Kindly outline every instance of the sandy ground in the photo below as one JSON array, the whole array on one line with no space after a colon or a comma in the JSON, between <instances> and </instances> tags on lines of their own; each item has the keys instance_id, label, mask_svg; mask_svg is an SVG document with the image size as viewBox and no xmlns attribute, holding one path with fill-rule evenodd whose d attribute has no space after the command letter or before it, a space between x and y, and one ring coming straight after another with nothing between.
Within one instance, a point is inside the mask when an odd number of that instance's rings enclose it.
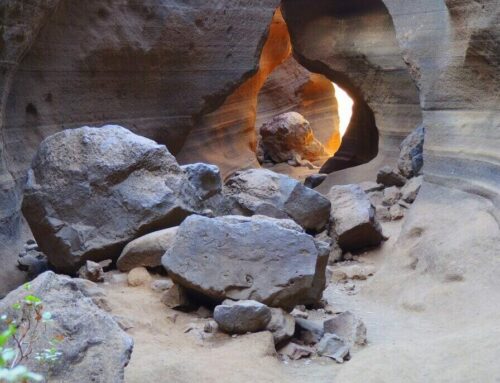
<instances>
[{"instance_id":1,"label":"sandy ground","mask_svg":"<svg viewBox=\"0 0 500 383\"><path fill-rule=\"evenodd\" d=\"M368 345L353 351L351 360L341 365L324 358L309 359L285 363L276 359L269 332L231 338L223 334L203 335L205 319L167 309L160 301L160 294L147 287L128 287L125 281L110 283L105 286L113 314L122 317L134 327L127 331L136 341L130 365L126 368L126 383L151 382L220 382L224 383L287 382L318 383L429 382L500 383L500 278L499 225L490 215L481 213L483 207L476 201L457 196L447 213L437 216L434 204L420 204L415 213L419 215L418 223L425 217L429 225L415 227L411 215L404 221L383 224L385 233L391 238L381 248L360 255L358 263L374 268L374 275L365 280L353 280L346 283L332 280L323 296L336 311L350 310L362 318L368 329ZM454 226L462 214L477 218ZM401 236L402 224L405 235ZM191 326L193 330L185 332Z\"/></svg>"}]
</instances>

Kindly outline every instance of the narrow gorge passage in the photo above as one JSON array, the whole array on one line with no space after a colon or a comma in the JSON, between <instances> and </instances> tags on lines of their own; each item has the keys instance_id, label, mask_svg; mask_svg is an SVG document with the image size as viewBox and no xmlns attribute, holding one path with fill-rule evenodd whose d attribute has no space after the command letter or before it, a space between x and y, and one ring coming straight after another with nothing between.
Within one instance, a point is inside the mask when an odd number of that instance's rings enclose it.
<instances>
[{"instance_id":1,"label":"narrow gorge passage","mask_svg":"<svg viewBox=\"0 0 500 383\"><path fill-rule=\"evenodd\" d=\"M144 382L205 383L400 383L500 383L500 281L500 60L500 2L496 0L216 0L3 0L0 4L0 383L140 383Z\"/></svg>"}]
</instances>

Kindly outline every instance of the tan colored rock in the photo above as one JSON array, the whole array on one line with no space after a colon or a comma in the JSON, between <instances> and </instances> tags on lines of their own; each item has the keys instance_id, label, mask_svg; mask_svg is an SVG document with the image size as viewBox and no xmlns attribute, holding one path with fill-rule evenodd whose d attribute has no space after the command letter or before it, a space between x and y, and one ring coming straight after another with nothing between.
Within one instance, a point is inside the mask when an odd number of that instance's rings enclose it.
<instances>
[{"instance_id":1,"label":"tan colored rock","mask_svg":"<svg viewBox=\"0 0 500 383\"><path fill-rule=\"evenodd\" d=\"M174 227L151 233L136 239L130 242L126 245L117 261L117 266L120 271L126 272L137 267L155 267L161 265L161 258L173 243L178 227Z\"/></svg>"},{"instance_id":2,"label":"tan colored rock","mask_svg":"<svg viewBox=\"0 0 500 383\"><path fill-rule=\"evenodd\" d=\"M134 287L143 286L148 285L151 281L152 278L147 269L143 267L138 267L129 271L127 279L128 285Z\"/></svg>"}]
</instances>

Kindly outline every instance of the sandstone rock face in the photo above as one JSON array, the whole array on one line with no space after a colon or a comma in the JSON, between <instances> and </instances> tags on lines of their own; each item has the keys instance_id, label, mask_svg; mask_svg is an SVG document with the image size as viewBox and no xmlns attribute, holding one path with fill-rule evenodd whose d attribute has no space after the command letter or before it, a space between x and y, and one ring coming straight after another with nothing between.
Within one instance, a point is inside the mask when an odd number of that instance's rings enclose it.
<instances>
[{"instance_id":1,"label":"sandstone rock face","mask_svg":"<svg viewBox=\"0 0 500 383\"><path fill-rule=\"evenodd\" d=\"M230 334L244 334L248 332L256 332L264 330L270 321L271 319L271 311L269 307L259 302L251 300L242 300L237 302L226 300L220 305L215 307L214 312L214 319L221 330Z\"/></svg>"},{"instance_id":2,"label":"sandstone rock face","mask_svg":"<svg viewBox=\"0 0 500 383\"><path fill-rule=\"evenodd\" d=\"M259 144L262 149L264 159L268 159L276 163L292 161L298 156L303 159L315 161L328 156L322 144L315 138L309 123L303 116L295 112L289 112L277 116L263 124L260 129L260 140Z\"/></svg>"},{"instance_id":3,"label":"sandstone rock face","mask_svg":"<svg viewBox=\"0 0 500 383\"><path fill-rule=\"evenodd\" d=\"M38 352L49 346L49 342L57 336L63 340L55 346L62 352L59 362L51 368L50 382L64 383L77 383L91 381L102 383L112 382L117 383L124 381L124 369L129 361L133 346L133 340L119 326L111 316L93 303L92 297L86 288L80 283L84 281L57 275L52 272L46 272L31 282L32 289L29 293L22 287L12 292L0 302L0 314L6 314L12 318L18 318L19 311L12 309L12 305L23 299L30 293L42 299L44 310L51 313L53 322L47 325L44 330L38 329L37 336L34 342L34 351ZM31 356L26 364L35 371L46 374L46 367L42 366ZM95 286L92 282L87 282L91 286ZM33 336L33 331L27 337Z\"/></svg>"},{"instance_id":4,"label":"sandstone rock face","mask_svg":"<svg viewBox=\"0 0 500 383\"><path fill-rule=\"evenodd\" d=\"M257 118L255 125L258 130L267 121L280 114L294 111L300 113L309 123L314 135L323 145L329 153L334 153L340 147L340 140L338 106L334 88L331 81L323 75L310 72L297 62L294 57L290 56L271 73L258 93Z\"/></svg>"},{"instance_id":5,"label":"sandstone rock face","mask_svg":"<svg viewBox=\"0 0 500 383\"><path fill-rule=\"evenodd\" d=\"M328 0L316 0L313 7L308 0L285 0L282 5L285 19L289 28L295 56L300 63L313 72L322 73L345 89L354 101L354 115L339 151L334 158L323 166L322 172L327 173L367 162L375 157L380 150L380 157L397 157L399 144L406 135L418 125L422 119L417 88L413 82L402 55L396 30L390 13L381 0L375 0L368 3L362 0L333 2ZM378 134L380 134L380 144L377 146Z\"/></svg>"},{"instance_id":6,"label":"sandstone rock face","mask_svg":"<svg viewBox=\"0 0 500 383\"><path fill-rule=\"evenodd\" d=\"M178 227L173 227L166 229L157 231L138 238L130 242L126 245L117 261L117 266L120 271L126 272L136 267L142 266L145 267L154 267L161 266L161 258L173 243Z\"/></svg>"},{"instance_id":7,"label":"sandstone rock face","mask_svg":"<svg viewBox=\"0 0 500 383\"><path fill-rule=\"evenodd\" d=\"M318 301L325 286L325 271L328 258L328 247L302 232L299 226L288 220L279 220L260 216L254 217L229 216L210 219L197 215L188 217L180 226L174 244L162 258L162 264L176 283L216 301L227 299L249 299L258 301L272 307L292 309L295 305Z\"/></svg>"},{"instance_id":8,"label":"sandstone rock face","mask_svg":"<svg viewBox=\"0 0 500 383\"><path fill-rule=\"evenodd\" d=\"M319 231L328 223L330 207L329 200L316 192L304 186L294 179L265 169L252 169L246 171L238 172L227 180L225 186L225 195L236 204L236 211L243 215L260 214L278 218L290 218L294 220L304 228Z\"/></svg>"},{"instance_id":9,"label":"sandstone rock face","mask_svg":"<svg viewBox=\"0 0 500 383\"><path fill-rule=\"evenodd\" d=\"M59 270L70 273L75 271L87 260L97 261L117 257L126 243L150 231L179 224L190 212L185 197L181 191L185 180L183 173L174 158L165 147L118 126L109 126L101 128L83 128L65 131L47 138L41 145L33 163L23 203L23 212L41 249L46 253L51 264Z\"/></svg>"},{"instance_id":10,"label":"sandstone rock face","mask_svg":"<svg viewBox=\"0 0 500 383\"><path fill-rule=\"evenodd\" d=\"M331 221L332 223L331 236L338 238L338 243L343 251L350 251L380 244L384 237L380 225L376 219L375 214L375 210L368 197L364 192L359 185L342 185L333 187L327 195L331 202Z\"/></svg>"}]
</instances>

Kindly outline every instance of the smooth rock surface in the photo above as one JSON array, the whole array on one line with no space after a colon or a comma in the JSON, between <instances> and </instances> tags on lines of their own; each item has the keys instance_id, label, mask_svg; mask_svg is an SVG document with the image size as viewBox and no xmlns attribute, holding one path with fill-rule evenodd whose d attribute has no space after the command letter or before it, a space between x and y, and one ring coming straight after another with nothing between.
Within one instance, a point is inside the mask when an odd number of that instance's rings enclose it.
<instances>
[{"instance_id":1,"label":"smooth rock surface","mask_svg":"<svg viewBox=\"0 0 500 383\"><path fill-rule=\"evenodd\" d=\"M366 194L359 185L342 185L332 187L327 195L331 202L331 220L332 224L331 233L331 237L338 237L338 245L345 251L355 250L371 246L379 245L384 238L382 233L382 229L375 216L375 209L368 198Z\"/></svg>"},{"instance_id":2,"label":"smooth rock surface","mask_svg":"<svg viewBox=\"0 0 500 383\"><path fill-rule=\"evenodd\" d=\"M272 314L270 308L259 302L251 300L243 300L235 302L236 301L225 300L222 304L215 307L213 316L218 325L221 330L230 334L244 334L248 332L256 332L264 330L271 320Z\"/></svg>"},{"instance_id":3,"label":"smooth rock surface","mask_svg":"<svg viewBox=\"0 0 500 383\"><path fill-rule=\"evenodd\" d=\"M161 266L161 258L173 243L178 227L173 227L167 229L156 231L136 239L130 242L126 245L117 261L117 268L121 271L126 272L136 267L154 267Z\"/></svg>"},{"instance_id":4,"label":"smooth rock surface","mask_svg":"<svg viewBox=\"0 0 500 383\"><path fill-rule=\"evenodd\" d=\"M40 146L32 165L23 203L23 212L42 251L47 254L49 261L56 269L69 273L75 272L87 260L98 261L109 258L116 258L127 242L156 229L178 225L191 211L187 204L190 198L183 193L184 175L175 159L165 147L118 126L106 126L101 128L86 127L62 132L47 138Z\"/></svg>"},{"instance_id":5,"label":"smooth rock surface","mask_svg":"<svg viewBox=\"0 0 500 383\"><path fill-rule=\"evenodd\" d=\"M29 332L28 338L33 338L33 351L38 352L50 347L50 341L57 337L62 339L55 347L62 353L59 361L50 368L50 381L58 383L78 383L91 381L99 383L119 383L124 381L124 368L128 363L132 352L133 344L133 339L124 332L110 315L94 304L93 299L95 284L85 281L58 275L50 271L42 274L31 282L31 289L28 293L25 288L21 287L11 293L0 302L0 315L5 314L14 319L18 317L19 311L12 309L12 305L23 299L27 294L32 294L42 299L44 311L51 313L53 321L42 330L39 327L36 338L33 331ZM42 365L35 360L33 355L28 358L27 366L37 372L47 375L47 367Z\"/></svg>"},{"instance_id":6,"label":"smooth rock surface","mask_svg":"<svg viewBox=\"0 0 500 383\"><path fill-rule=\"evenodd\" d=\"M261 302L269 306L290 309L299 304L306 304L319 300L325 285L325 270L328 257L328 248L325 243L317 242L310 236L302 232L299 226L288 220L279 220L261 216L255 217L228 216L210 219L200 216L190 216L180 225L174 244L162 258L162 264L176 283L216 301L221 301L227 298L238 300L252 299Z\"/></svg>"}]
</instances>

